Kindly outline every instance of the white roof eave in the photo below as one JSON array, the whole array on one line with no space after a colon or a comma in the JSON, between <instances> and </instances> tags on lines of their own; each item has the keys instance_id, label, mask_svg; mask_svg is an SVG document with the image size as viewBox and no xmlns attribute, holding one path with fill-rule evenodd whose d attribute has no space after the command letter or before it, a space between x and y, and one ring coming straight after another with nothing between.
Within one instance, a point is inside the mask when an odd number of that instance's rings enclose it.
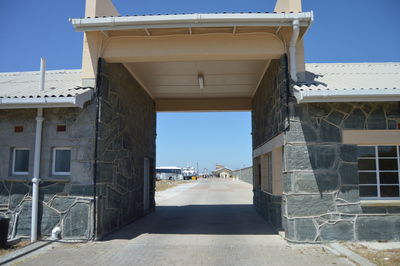
<instances>
[{"instance_id":1,"label":"white roof eave","mask_svg":"<svg viewBox=\"0 0 400 266\"><path fill-rule=\"evenodd\" d=\"M171 15L137 16L113 17L85 18L69 19L76 31L84 32L89 31L124 30L131 29L164 28L199 27L243 26L292 26L292 21L296 19L300 21L300 26L309 26L313 20L313 12L301 12L299 13L255 13L233 14L193 14Z\"/></svg>"},{"instance_id":2,"label":"white roof eave","mask_svg":"<svg viewBox=\"0 0 400 266\"><path fill-rule=\"evenodd\" d=\"M37 108L51 108L72 107L76 107L83 108L84 104L91 99L93 94L92 89L83 93L74 96L64 97L53 97L31 98L0 98L0 109L16 109Z\"/></svg>"},{"instance_id":3,"label":"white roof eave","mask_svg":"<svg viewBox=\"0 0 400 266\"><path fill-rule=\"evenodd\" d=\"M364 90L364 89L346 90L299 90L295 88L294 91L294 95L298 103L307 103L330 102L387 102L400 101L400 89L384 89Z\"/></svg>"}]
</instances>

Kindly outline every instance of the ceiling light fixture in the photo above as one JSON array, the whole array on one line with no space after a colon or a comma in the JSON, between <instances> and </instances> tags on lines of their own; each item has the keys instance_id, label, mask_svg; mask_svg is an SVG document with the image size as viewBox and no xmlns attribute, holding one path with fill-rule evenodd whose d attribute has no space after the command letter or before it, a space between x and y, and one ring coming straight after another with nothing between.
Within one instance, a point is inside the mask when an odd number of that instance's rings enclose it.
<instances>
[{"instance_id":1,"label":"ceiling light fixture","mask_svg":"<svg viewBox=\"0 0 400 266\"><path fill-rule=\"evenodd\" d=\"M204 87L204 78L202 74L198 74L198 80L199 86L202 90Z\"/></svg>"}]
</instances>

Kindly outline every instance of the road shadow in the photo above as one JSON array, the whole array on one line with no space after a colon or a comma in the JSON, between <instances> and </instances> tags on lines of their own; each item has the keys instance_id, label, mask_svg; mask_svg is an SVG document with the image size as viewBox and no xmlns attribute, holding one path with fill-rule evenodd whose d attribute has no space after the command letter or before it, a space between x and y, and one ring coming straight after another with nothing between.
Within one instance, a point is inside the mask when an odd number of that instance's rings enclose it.
<instances>
[{"instance_id":1,"label":"road shadow","mask_svg":"<svg viewBox=\"0 0 400 266\"><path fill-rule=\"evenodd\" d=\"M278 234L261 216L256 213L252 204L244 205L197 205L175 206L160 206L156 207L156 211L104 237L102 241L107 241L115 239L132 239L142 234L196 234L235 235L257 235Z\"/></svg>"}]
</instances>

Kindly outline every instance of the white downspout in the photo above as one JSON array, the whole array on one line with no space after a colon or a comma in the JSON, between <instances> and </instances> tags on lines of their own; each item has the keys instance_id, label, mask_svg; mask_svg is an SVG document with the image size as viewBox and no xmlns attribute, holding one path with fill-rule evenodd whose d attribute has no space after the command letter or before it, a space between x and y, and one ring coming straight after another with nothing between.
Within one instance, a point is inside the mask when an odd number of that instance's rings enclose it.
<instances>
[{"instance_id":1,"label":"white downspout","mask_svg":"<svg viewBox=\"0 0 400 266\"><path fill-rule=\"evenodd\" d=\"M31 242L37 241L38 216L39 187L40 179L39 180L40 167L41 149L42 131L43 119L44 121L43 114L43 108L37 108L36 125L35 141L34 160L34 166L32 182L32 209L31 232ZM40 76L40 88L43 92L44 89L45 77L45 59L41 57Z\"/></svg>"},{"instance_id":2,"label":"white downspout","mask_svg":"<svg viewBox=\"0 0 400 266\"><path fill-rule=\"evenodd\" d=\"M299 34L300 30L299 25L299 20L295 19L297 20L293 20L293 29L291 38L289 46L289 50L290 68L290 73L291 79L295 82L297 82L297 77L296 48L297 41Z\"/></svg>"}]
</instances>

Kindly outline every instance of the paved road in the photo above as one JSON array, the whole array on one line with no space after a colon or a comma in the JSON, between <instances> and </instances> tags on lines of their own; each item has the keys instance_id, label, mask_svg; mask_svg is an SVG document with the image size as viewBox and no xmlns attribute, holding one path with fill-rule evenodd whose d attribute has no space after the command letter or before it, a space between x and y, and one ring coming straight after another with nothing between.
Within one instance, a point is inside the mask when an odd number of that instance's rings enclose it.
<instances>
[{"instance_id":1,"label":"paved road","mask_svg":"<svg viewBox=\"0 0 400 266\"><path fill-rule=\"evenodd\" d=\"M17 265L174 265L315 265L349 265L349 261L326 252L321 245L292 245L285 242L254 210L251 204L252 200L251 186L242 182L223 179L198 180L195 184L182 185L178 188L161 192L157 196L157 211L147 216L111 235L101 242L92 242L84 244L60 244L19 260Z\"/></svg>"}]
</instances>

